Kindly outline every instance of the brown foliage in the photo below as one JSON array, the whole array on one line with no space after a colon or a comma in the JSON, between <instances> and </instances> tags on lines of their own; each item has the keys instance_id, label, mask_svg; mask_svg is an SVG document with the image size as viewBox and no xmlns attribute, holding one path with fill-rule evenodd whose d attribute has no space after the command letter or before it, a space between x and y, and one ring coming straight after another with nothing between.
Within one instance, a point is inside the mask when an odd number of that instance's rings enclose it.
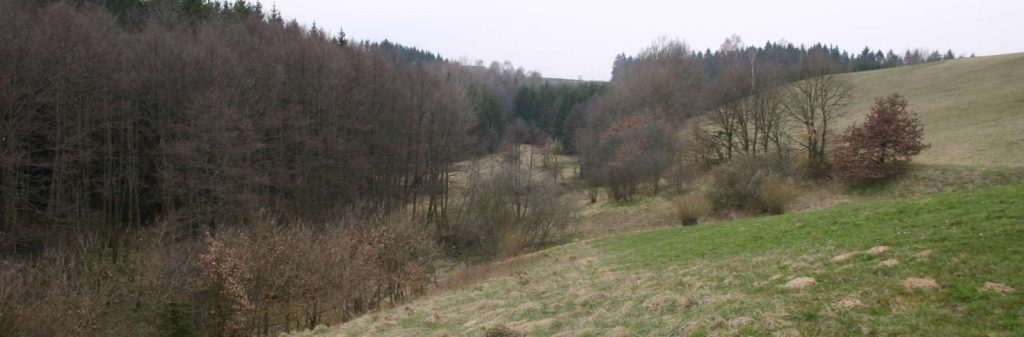
<instances>
[{"instance_id":1,"label":"brown foliage","mask_svg":"<svg viewBox=\"0 0 1024 337\"><path fill-rule=\"evenodd\" d=\"M931 146L923 142L923 127L916 113L907 109L908 101L897 94L888 97L876 99L875 104L863 123L850 126L833 149L833 175L839 179L848 180L881 179L898 173L903 170L912 157Z\"/></svg>"},{"instance_id":2,"label":"brown foliage","mask_svg":"<svg viewBox=\"0 0 1024 337\"><path fill-rule=\"evenodd\" d=\"M386 50L367 46L342 47L297 24L268 19L260 15L215 17L182 25L156 20L133 31L120 28L111 16L90 6L72 7L61 1L42 6L2 0L0 6L0 74L0 189L0 230L16 234L36 227L61 228L84 226L113 242L126 228L144 226L169 217L200 228L214 224L242 224L259 220L254 216L261 209L282 220L323 222L344 214L379 215L399 208L413 198L426 197L431 201L422 213L438 216L447 194L445 175L464 152L473 115L463 89L461 66L440 62L406 62Z\"/></svg>"},{"instance_id":3,"label":"brown foliage","mask_svg":"<svg viewBox=\"0 0 1024 337\"><path fill-rule=\"evenodd\" d=\"M266 220L244 228L226 228L208 235L204 242L179 238L172 228L154 228L130 234L122 246L132 253L115 259L95 240L79 239L48 247L39 257L0 260L0 332L17 336L92 336L111 335L160 336L172 329L199 336L263 336L296 329L311 329L318 324L347 319L371 309L400 301L424 291L433 281L434 263L438 250L427 226L413 221L396 221L372 225L282 225Z\"/></svg>"},{"instance_id":4,"label":"brown foliage","mask_svg":"<svg viewBox=\"0 0 1024 337\"><path fill-rule=\"evenodd\" d=\"M618 201L630 200L639 193L642 185L646 184L650 186L653 194L658 193L659 183L665 171L675 160L675 144L671 131L661 120L654 117L658 113L642 113L624 117L602 133L595 143L591 144L583 161L582 177L595 186L606 186L612 199Z\"/></svg>"},{"instance_id":5,"label":"brown foliage","mask_svg":"<svg viewBox=\"0 0 1024 337\"><path fill-rule=\"evenodd\" d=\"M553 177L521 163L505 162L487 172L478 170L472 173L465 189L449 215L449 226L443 234L447 240L464 249L477 249L485 253L499 255L514 255L523 249L537 246L558 238L573 221L574 210L570 203L562 198L563 192Z\"/></svg>"}]
</instances>

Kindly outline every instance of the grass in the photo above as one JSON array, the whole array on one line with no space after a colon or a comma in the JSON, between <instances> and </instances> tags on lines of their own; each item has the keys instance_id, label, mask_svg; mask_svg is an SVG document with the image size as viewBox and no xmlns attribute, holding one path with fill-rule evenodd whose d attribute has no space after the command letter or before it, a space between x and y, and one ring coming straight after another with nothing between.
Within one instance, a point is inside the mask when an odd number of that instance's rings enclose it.
<instances>
[{"instance_id":1,"label":"grass","mask_svg":"<svg viewBox=\"0 0 1024 337\"><path fill-rule=\"evenodd\" d=\"M699 226L662 229L569 244L534 253L537 261L510 274L483 281L475 286L429 296L397 308L383 310L333 328L321 329L304 335L345 336L482 336L487 329L501 326L533 336L601 336L613 332L631 336L804 335L1020 336L1024 329L1024 184L893 200L854 203L817 211ZM908 277L935 278L940 289L907 291L901 283ZM1019 290L1015 293L1000 294L978 291L987 282L1002 283ZM802 290L781 287L794 277L813 277L816 283ZM891 251L876 256L863 253L872 246L891 246ZM843 262L832 262L832 257L849 252L862 252ZM878 267L878 262L891 259L900 261L895 268ZM846 309L840 303L847 299L861 303Z\"/></svg>"},{"instance_id":2,"label":"grass","mask_svg":"<svg viewBox=\"0 0 1024 337\"><path fill-rule=\"evenodd\" d=\"M854 101L850 108L850 114L838 124L838 130L842 130L851 123L862 120L875 98L899 93L909 100L911 109L919 112L925 127L925 140L934 146L914 160L929 164L987 166L1009 166L1024 167L1024 80L1024 53L961 59L841 75L854 85Z\"/></svg>"},{"instance_id":3,"label":"grass","mask_svg":"<svg viewBox=\"0 0 1024 337\"><path fill-rule=\"evenodd\" d=\"M901 197L940 192L953 192L993 186L1008 185L1024 182L1024 167L973 167L958 165L935 165L913 164L903 174L881 181L870 182L846 186L842 192L847 195L859 197Z\"/></svg>"},{"instance_id":4,"label":"grass","mask_svg":"<svg viewBox=\"0 0 1024 337\"><path fill-rule=\"evenodd\" d=\"M332 328L321 327L302 336L482 336L490 334L545 336L806 336L829 335L1024 336L1024 198L1024 185L1001 186L1024 182L1024 53L947 61L844 75L855 87L851 113L838 124L839 129L860 120L876 98L900 92L924 121L926 140L934 146L917 158L908 172L887 181L844 187L821 187L807 192L793 209L801 213L675 228L673 195L645 196L627 203L589 202L582 192L575 194L584 221L575 237L600 239L574 242L496 263L465 267L449 272L432 294L396 308L384 309ZM559 156L560 182L575 186L575 158ZM934 278L939 290L907 290L901 282L908 278ZM1002 295L978 290L987 282L1003 283L1018 291ZM807 276L816 282L804 289L784 289L786 283ZM893 249L879 256L865 253L871 247L885 245ZM492 168L497 157L480 162L483 170ZM879 267L881 261L898 260L896 267ZM832 262L840 254L850 254L848 261Z\"/></svg>"}]
</instances>

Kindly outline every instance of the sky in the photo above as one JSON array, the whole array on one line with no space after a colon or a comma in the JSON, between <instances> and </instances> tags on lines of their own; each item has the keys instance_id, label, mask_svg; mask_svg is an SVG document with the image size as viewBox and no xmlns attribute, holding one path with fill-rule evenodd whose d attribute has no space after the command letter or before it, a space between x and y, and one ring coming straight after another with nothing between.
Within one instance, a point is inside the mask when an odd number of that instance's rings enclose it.
<instances>
[{"instance_id":1,"label":"sky","mask_svg":"<svg viewBox=\"0 0 1024 337\"><path fill-rule=\"evenodd\" d=\"M914 48L952 50L958 54L994 55L1024 51L1024 0L960 1L926 0L855 0L833 1L792 0L756 1L710 0L697 1L603 0L523 0L516 1L456 0L260 0L265 8L276 6L286 19L295 19L305 25L316 25L333 33L342 28L351 39L388 40L438 53L451 60L511 61L514 66L537 71L547 77L594 80L608 80L615 55L620 53L635 54L660 37L679 39L695 49L717 49L727 37L736 34L748 45L762 45L768 41L787 41L797 45L824 42L857 53L866 46L876 49L901 51Z\"/></svg>"}]
</instances>

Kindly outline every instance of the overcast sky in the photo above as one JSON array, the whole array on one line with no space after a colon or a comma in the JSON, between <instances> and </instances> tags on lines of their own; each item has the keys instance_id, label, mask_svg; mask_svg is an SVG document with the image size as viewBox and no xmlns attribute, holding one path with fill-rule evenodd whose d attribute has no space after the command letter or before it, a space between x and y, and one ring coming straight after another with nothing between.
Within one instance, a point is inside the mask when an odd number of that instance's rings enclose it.
<instances>
[{"instance_id":1,"label":"overcast sky","mask_svg":"<svg viewBox=\"0 0 1024 337\"><path fill-rule=\"evenodd\" d=\"M957 53L989 55L1024 51L1024 0L962 1L925 0L763 1L706 0L702 1L598 0L521 0L517 1L425 0L261 0L265 7L276 5L285 18L294 18L306 25L314 23L334 33L340 26L353 39L388 40L436 52L447 58L492 61L510 61L516 66L539 71L547 77L605 80L609 78L614 55L621 53L634 54L659 37L678 38L696 49L717 48L726 37L737 33L747 45L783 40L796 44L829 43L851 51L860 51L865 45L877 49L902 51L909 48L952 49Z\"/></svg>"}]
</instances>

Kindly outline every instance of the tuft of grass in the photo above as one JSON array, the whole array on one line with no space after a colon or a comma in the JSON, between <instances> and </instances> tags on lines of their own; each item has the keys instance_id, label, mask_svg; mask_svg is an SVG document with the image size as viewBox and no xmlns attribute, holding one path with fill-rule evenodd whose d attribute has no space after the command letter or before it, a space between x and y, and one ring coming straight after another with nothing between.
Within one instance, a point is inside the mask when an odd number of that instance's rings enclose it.
<instances>
[{"instance_id":1,"label":"tuft of grass","mask_svg":"<svg viewBox=\"0 0 1024 337\"><path fill-rule=\"evenodd\" d=\"M709 215L713 208L713 204L709 197L702 193L692 193L684 196L679 199L676 204L676 209L677 217L683 226L695 225L700 219Z\"/></svg>"},{"instance_id":2,"label":"tuft of grass","mask_svg":"<svg viewBox=\"0 0 1024 337\"><path fill-rule=\"evenodd\" d=\"M759 197L767 212L771 214L781 214L785 212L787 206L797 199L801 195L799 190L792 182L783 178L775 177L767 180L760 188L759 193Z\"/></svg>"}]
</instances>

